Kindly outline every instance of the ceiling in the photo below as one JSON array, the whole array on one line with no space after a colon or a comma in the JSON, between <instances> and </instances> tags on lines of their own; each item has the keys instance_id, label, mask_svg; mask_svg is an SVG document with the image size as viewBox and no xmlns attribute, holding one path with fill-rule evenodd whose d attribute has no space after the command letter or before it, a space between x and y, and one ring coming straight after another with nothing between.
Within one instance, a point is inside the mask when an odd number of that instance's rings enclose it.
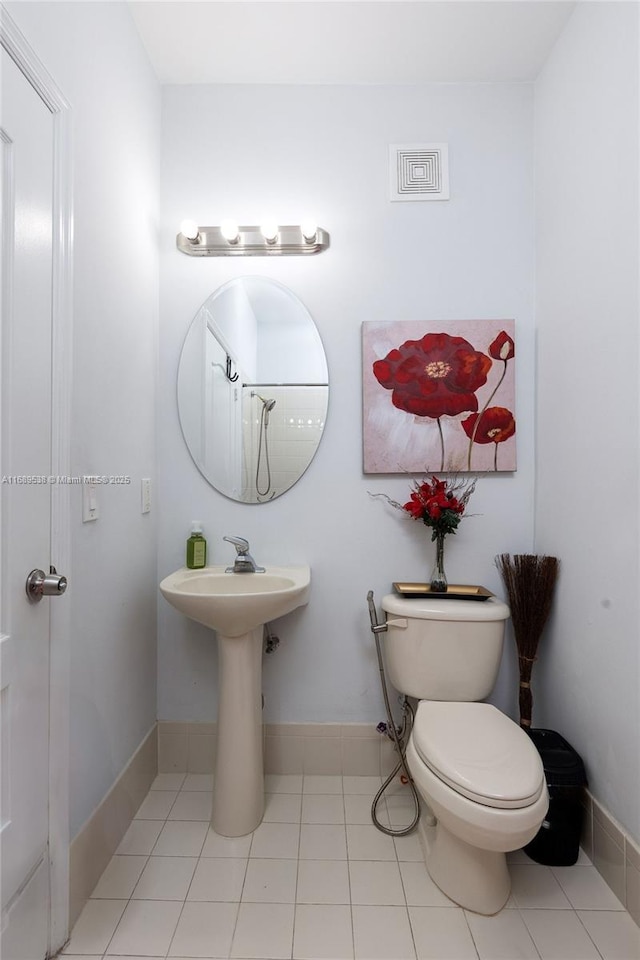
<instances>
[{"instance_id":1,"label":"ceiling","mask_svg":"<svg viewBox=\"0 0 640 960\"><path fill-rule=\"evenodd\" d=\"M263 83L408 84L430 82L482 82L531 81L536 77L576 3L551 0L386 0L366 0L229 0L140 0L130 3L133 17L161 84L236 83Z\"/></svg>"}]
</instances>

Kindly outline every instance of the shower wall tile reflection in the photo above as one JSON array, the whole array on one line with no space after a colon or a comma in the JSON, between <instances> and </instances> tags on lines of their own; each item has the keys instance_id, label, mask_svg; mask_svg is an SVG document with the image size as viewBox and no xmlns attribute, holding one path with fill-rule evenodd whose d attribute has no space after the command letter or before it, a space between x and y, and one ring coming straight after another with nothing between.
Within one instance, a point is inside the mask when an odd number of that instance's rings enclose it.
<instances>
[{"instance_id":1,"label":"shower wall tile reflection","mask_svg":"<svg viewBox=\"0 0 640 960\"><path fill-rule=\"evenodd\" d=\"M321 437L326 417L328 400L328 385L289 385L275 386L258 384L245 387L243 391L243 500L268 500L292 486L307 468L315 453ZM256 393L268 401L275 400L275 404L268 413L268 424L262 414L263 404Z\"/></svg>"}]
</instances>

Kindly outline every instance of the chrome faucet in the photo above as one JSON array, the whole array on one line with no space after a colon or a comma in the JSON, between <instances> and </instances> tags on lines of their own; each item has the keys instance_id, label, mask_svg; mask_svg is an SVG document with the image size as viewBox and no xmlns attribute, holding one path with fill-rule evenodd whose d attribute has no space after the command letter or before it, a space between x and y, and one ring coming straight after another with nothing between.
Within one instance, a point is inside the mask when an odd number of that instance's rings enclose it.
<instances>
[{"instance_id":1,"label":"chrome faucet","mask_svg":"<svg viewBox=\"0 0 640 960\"><path fill-rule=\"evenodd\" d=\"M249 542L245 539L241 537L229 537L225 536L222 540L232 543L236 549L236 557L233 567L227 567L225 573L265 573L265 567L257 566L249 551Z\"/></svg>"}]
</instances>

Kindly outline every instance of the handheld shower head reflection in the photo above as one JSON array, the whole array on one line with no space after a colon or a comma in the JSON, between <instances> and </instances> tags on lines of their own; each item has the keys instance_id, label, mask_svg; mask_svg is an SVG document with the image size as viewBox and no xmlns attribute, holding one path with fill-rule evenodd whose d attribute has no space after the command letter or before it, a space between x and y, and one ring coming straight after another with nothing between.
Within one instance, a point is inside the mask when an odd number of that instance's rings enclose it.
<instances>
[{"instance_id":1,"label":"handheld shower head reflection","mask_svg":"<svg viewBox=\"0 0 640 960\"><path fill-rule=\"evenodd\" d=\"M276 404L276 400L273 398L264 399L261 395L254 391L252 391L251 396L255 396L261 401L263 405L264 425L267 426L269 422L269 413L272 411Z\"/></svg>"}]
</instances>

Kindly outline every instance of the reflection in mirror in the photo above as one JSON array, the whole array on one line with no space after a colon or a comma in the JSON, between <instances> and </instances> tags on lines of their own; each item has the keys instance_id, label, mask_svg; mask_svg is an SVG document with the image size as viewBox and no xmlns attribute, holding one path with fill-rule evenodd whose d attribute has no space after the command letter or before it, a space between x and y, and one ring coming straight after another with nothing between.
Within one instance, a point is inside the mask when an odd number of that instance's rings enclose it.
<instances>
[{"instance_id":1,"label":"reflection in mirror","mask_svg":"<svg viewBox=\"0 0 640 960\"><path fill-rule=\"evenodd\" d=\"M316 326L303 304L290 290L273 280L256 277L234 279L213 293L198 311L185 338L178 371L178 408L184 438L195 464L212 486L230 499L250 503L266 502L282 494L301 477L315 455L324 427L328 401L328 374L325 354Z\"/></svg>"}]
</instances>

